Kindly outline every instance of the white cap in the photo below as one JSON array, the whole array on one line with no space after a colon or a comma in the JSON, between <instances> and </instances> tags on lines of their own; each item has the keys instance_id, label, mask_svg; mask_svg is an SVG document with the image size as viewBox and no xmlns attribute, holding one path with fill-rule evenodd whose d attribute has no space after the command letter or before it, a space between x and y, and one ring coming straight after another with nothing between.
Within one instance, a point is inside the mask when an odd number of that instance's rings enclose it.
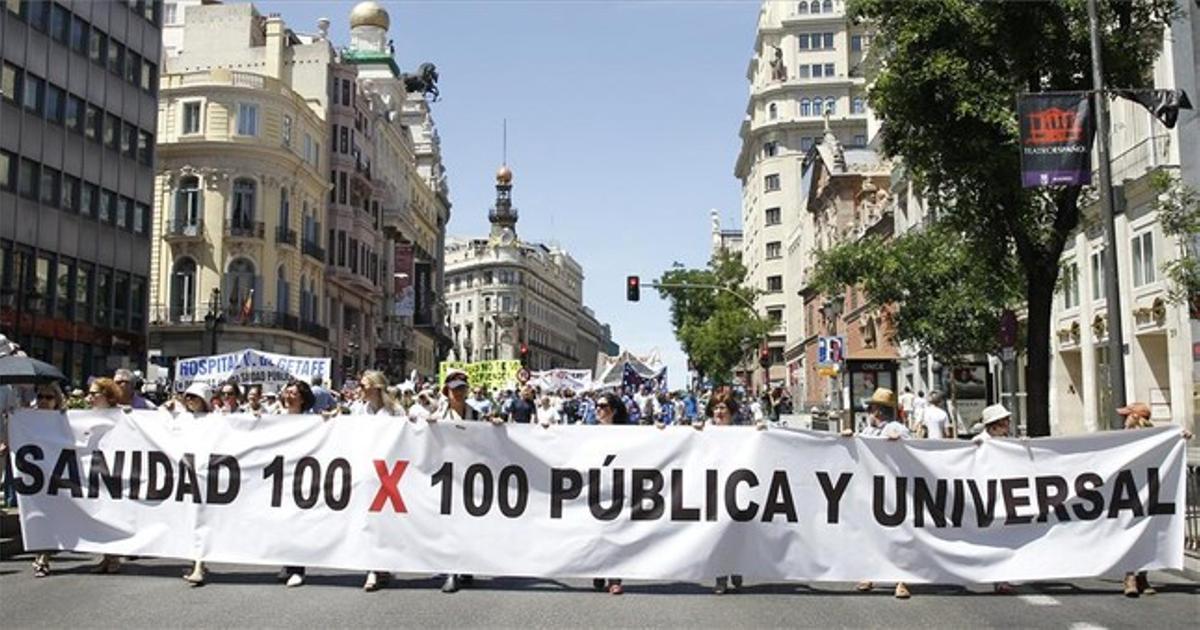
<instances>
[{"instance_id":1,"label":"white cap","mask_svg":"<svg viewBox=\"0 0 1200 630\"><path fill-rule=\"evenodd\" d=\"M1001 404L996 404L988 406L984 409L981 415L981 419L982 423L985 427L998 421L1010 418L1012 414Z\"/></svg>"}]
</instances>

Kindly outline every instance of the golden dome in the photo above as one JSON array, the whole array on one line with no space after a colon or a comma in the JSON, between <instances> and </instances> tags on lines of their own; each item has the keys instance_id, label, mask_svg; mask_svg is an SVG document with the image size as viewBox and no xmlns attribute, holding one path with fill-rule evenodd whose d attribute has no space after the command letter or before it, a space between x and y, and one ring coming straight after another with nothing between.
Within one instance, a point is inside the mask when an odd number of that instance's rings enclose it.
<instances>
[{"instance_id":1,"label":"golden dome","mask_svg":"<svg viewBox=\"0 0 1200 630\"><path fill-rule=\"evenodd\" d=\"M387 12L379 3L372 1L364 1L356 5L353 9L350 15L350 24L351 28L363 26L374 26L387 30L390 26L390 18Z\"/></svg>"},{"instance_id":2,"label":"golden dome","mask_svg":"<svg viewBox=\"0 0 1200 630\"><path fill-rule=\"evenodd\" d=\"M507 184L511 183L513 175L511 170L505 165L499 168L496 174L496 179L499 184Z\"/></svg>"}]
</instances>

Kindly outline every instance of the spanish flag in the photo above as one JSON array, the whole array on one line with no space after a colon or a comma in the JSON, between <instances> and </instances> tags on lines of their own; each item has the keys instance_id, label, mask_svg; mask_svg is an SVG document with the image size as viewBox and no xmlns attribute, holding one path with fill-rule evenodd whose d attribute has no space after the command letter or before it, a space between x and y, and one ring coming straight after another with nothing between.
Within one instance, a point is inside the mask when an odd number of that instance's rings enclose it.
<instances>
[{"instance_id":1,"label":"spanish flag","mask_svg":"<svg viewBox=\"0 0 1200 630\"><path fill-rule=\"evenodd\" d=\"M254 289L250 289L245 300L244 301L240 312L241 323L244 324L250 320L253 314L253 307Z\"/></svg>"}]
</instances>

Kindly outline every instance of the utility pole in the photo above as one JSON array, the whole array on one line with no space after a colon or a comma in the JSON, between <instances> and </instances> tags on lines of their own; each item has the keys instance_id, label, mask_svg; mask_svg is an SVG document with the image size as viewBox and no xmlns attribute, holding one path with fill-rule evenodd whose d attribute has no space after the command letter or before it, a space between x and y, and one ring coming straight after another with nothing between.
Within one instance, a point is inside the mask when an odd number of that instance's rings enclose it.
<instances>
[{"instance_id":1,"label":"utility pole","mask_svg":"<svg viewBox=\"0 0 1200 630\"><path fill-rule=\"evenodd\" d=\"M1123 424L1115 409L1126 405L1123 335L1114 211L1114 202L1109 149L1108 99L1104 89L1101 37L1097 9L1097 0L1088 0L1088 12L1092 61L1093 89L1091 93L1096 114L1097 130L1098 169L1101 212L1105 227L1105 248L1103 256L1108 338L1107 348L1109 383L1111 394L1111 404L1109 409L1103 410L1111 429L1121 429Z\"/></svg>"}]
</instances>

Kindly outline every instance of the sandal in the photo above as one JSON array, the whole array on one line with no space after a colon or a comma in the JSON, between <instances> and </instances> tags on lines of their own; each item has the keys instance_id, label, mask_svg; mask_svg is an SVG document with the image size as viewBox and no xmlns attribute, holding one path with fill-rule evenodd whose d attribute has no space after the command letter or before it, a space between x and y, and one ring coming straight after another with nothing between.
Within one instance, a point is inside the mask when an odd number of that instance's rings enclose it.
<instances>
[{"instance_id":1,"label":"sandal","mask_svg":"<svg viewBox=\"0 0 1200 630\"><path fill-rule=\"evenodd\" d=\"M611 583L608 588L608 592L612 595L619 595L623 594L623 586L619 583Z\"/></svg>"},{"instance_id":2,"label":"sandal","mask_svg":"<svg viewBox=\"0 0 1200 630\"><path fill-rule=\"evenodd\" d=\"M869 581L860 581L855 585L855 589L860 592L868 592L873 590L874 586L873 582Z\"/></svg>"},{"instance_id":3,"label":"sandal","mask_svg":"<svg viewBox=\"0 0 1200 630\"><path fill-rule=\"evenodd\" d=\"M33 574L35 578L40 578L47 577L50 573L50 567L48 562L44 562L34 561L33 566L34 570Z\"/></svg>"}]
</instances>

